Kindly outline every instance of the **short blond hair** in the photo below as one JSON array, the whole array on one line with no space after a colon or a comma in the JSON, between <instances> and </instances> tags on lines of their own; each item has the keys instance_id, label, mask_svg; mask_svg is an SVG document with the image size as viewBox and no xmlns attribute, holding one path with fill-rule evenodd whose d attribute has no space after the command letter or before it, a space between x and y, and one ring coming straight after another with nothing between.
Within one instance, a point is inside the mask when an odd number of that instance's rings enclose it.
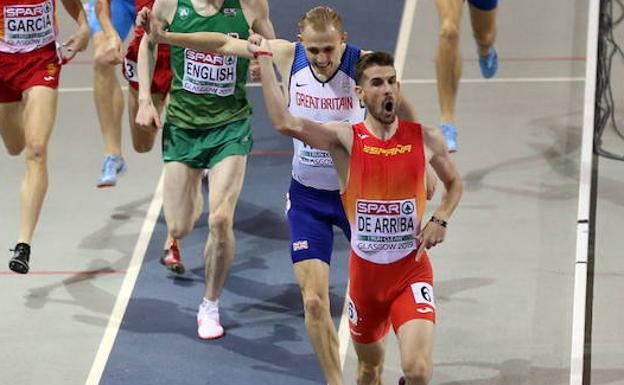
<instances>
[{"instance_id":1,"label":"short blond hair","mask_svg":"<svg viewBox=\"0 0 624 385\"><path fill-rule=\"evenodd\" d=\"M309 25L316 31L325 31L331 25L341 32L343 31L342 20L337 11L330 7L326 6L318 6L308 11L300 20L298 24L300 32L303 32L304 28Z\"/></svg>"}]
</instances>

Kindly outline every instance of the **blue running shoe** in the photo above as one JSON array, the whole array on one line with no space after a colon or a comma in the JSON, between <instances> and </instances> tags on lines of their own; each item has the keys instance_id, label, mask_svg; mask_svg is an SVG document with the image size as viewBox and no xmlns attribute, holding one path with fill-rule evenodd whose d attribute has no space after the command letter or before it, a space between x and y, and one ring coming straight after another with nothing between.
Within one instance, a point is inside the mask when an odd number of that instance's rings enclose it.
<instances>
[{"instance_id":1,"label":"blue running shoe","mask_svg":"<svg viewBox=\"0 0 624 385\"><path fill-rule=\"evenodd\" d=\"M457 136L456 127L451 123L440 123L440 128L446 139L449 153L453 153L457 151Z\"/></svg>"},{"instance_id":2,"label":"blue running shoe","mask_svg":"<svg viewBox=\"0 0 624 385\"><path fill-rule=\"evenodd\" d=\"M484 78L491 78L496 74L498 66L498 58L497 53L494 47L491 47L488 54L484 56L479 55L479 62L481 73Z\"/></svg>"},{"instance_id":3,"label":"blue running shoe","mask_svg":"<svg viewBox=\"0 0 624 385\"><path fill-rule=\"evenodd\" d=\"M126 171L126 167L125 162L121 157L114 155L108 155L105 159L102 169L102 173L101 177L97 180L97 188L102 188L111 187L115 186L119 177Z\"/></svg>"}]
</instances>

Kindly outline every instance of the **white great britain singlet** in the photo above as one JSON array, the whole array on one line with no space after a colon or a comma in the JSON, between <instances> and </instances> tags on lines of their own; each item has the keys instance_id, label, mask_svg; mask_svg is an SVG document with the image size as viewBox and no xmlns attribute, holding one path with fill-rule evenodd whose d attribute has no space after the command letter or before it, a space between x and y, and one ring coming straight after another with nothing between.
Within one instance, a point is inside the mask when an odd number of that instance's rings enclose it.
<instances>
[{"instance_id":1,"label":"white great britain singlet","mask_svg":"<svg viewBox=\"0 0 624 385\"><path fill-rule=\"evenodd\" d=\"M359 59L361 50L355 46L347 44L338 69L334 75L324 83L317 79L305 54L305 49L301 43L296 43L293 65L291 71L289 87L289 103L288 110L293 115L322 123L334 121L347 121L351 123L355 123L365 120L365 109L361 105L354 91L355 83L355 64ZM325 190L339 190L338 178L329 152L316 149L294 138L294 150L292 175L295 180L308 187Z\"/></svg>"},{"instance_id":2,"label":"white great britain singlet","mask_svg":"<svg viewBox=\"0 0 624 385\"><path fill-rule=\"evenodd\" d=\"M47 45L56 40L58 30L55 13L55 0L0 0L0 43L0 52L11 53L19 53L30 52Z\"/></svg>"}]
</instances>

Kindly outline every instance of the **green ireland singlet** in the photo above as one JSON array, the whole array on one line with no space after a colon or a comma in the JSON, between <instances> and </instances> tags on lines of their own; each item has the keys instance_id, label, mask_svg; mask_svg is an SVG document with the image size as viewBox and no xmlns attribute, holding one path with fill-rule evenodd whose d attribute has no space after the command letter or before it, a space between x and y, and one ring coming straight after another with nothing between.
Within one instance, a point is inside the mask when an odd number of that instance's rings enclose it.
<instances>
[{"instance_id":1,"label":"green ireland singlet","mask_svg":"<svg viewBox=\"0 0 624 385\"><path fill-rule=\"evenodd\" d=\"M251 108L247 100L245 88L249 59L197 51L177 46L171 46L171 65L173 76L170 94L170 101L167 108L166 120L173 125L182 128L200 128L204 129L222 126L228 123L246 118L251 115ZM219 12L211 16L201 16L195 10L190 0L179 0L176 12L168 29L172 32L221 32L236 38L247 39L249 35L249 26L243 13L239 0L225 0Z\"/></svg>"}]
</instances>

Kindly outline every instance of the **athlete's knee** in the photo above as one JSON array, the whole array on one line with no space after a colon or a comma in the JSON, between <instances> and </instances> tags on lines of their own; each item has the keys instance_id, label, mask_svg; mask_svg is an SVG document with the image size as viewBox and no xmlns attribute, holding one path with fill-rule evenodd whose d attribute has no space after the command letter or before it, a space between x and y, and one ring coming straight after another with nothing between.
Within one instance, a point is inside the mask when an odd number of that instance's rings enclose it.
<instances>
[{"instance_id":1,"label":"athlete's knee","mask_svg":"<svg viewBox=\"0 0 624 385\"><path fill-rule=\"evenodd\" d=\"M381 375L383 368L383 364L363 361L359 361L357 371L357 385L367 385L380 384L381 379Z\"/></svg>"},{"instance_id":2,"label":"athlete's knee","mask_svg":"<svg viewBox=\"0 0 624 385\"><path fill-rule=\"evenodd\" d=\"M192 231L193 224L188 221L184 220L178 220L174 219L167 222L167 226L169 234L175 239L182 239Z\"/></svg>"},{"instance_id":3,"label":"athlete's knee","mask_svg":"<svg viewBox=\"0 0 624 385\"><path fill-rule=\"evenodd\" d=\"M322 319L329 311L329 304L321 298L322 297L315 293L313 294L308 294L304 295L304 308L305 312L306 320L311 321L318 321Z\"/></svg>"},{"instance_id":4,"label":"athlete's knee","mask_svg":"<svg viewBox=\"0 0 624 385\"><path fill-rule=\"evenodd\" d=\"M494 42L496 34L495 30L475 30L474 32L474 36L475 40L479 46L484 47L490 47Z\"/></svg>"},{"instance_id":5,"label":"athlete's knee","mask_svg":"<svg viewBox=\"0 0 624 385\"><path fill-rule=\"evenodd\" d=\"M402 364L402 369L404 376L408 381L409 384L422 385L428 384L431 377L432 371L432 366L429 360L423 357L418 356Z\"/></svg>"},{"instance_id":6,"label":"athlete's knee","mask_svg":"<svg viewBox=\"0 0 624 385\"><path fill-rule=\"evenodd\" d=\"M26 157L27 161L32 162L44 162L46 158L47 154L47 144L34 142L26 144Z\"/></svg>"},{"instance_id":7,"label":"athlete's knee","mask_svg":"<svg viewBox=\"0 0 624 385\"><path fill-rule=\"evenodd\" d=\"M219 235L219 234L223 235L232 230L233 226L233 220L232 216L226 213L219 212L209 214L209 224L210 232Z\"/></svg>"},{"instance_id":8,"label":"athlete's knee","mask_svg":"<svg viewBox=\"0 0 624 385\"><path fill-rule=\"evenodd\" d=\"M441 40L450 43L458 43L460 34L459 31L459 26L456 21L448 20L444 20L441 24L439 34Z\"/></svg>"},{"instance_id":9,"label":"athlete's knee","mask_svg":"<svg viewBox=\"0 0 624 385\"><path fill-rule=\"evenodd\" d=\"M103 62L96 54L94 62L94 76L96 81L103 81L108 82L111 77L115 75L115 71L116 67L112 65Z\"/></svg>"}]
</instances>

